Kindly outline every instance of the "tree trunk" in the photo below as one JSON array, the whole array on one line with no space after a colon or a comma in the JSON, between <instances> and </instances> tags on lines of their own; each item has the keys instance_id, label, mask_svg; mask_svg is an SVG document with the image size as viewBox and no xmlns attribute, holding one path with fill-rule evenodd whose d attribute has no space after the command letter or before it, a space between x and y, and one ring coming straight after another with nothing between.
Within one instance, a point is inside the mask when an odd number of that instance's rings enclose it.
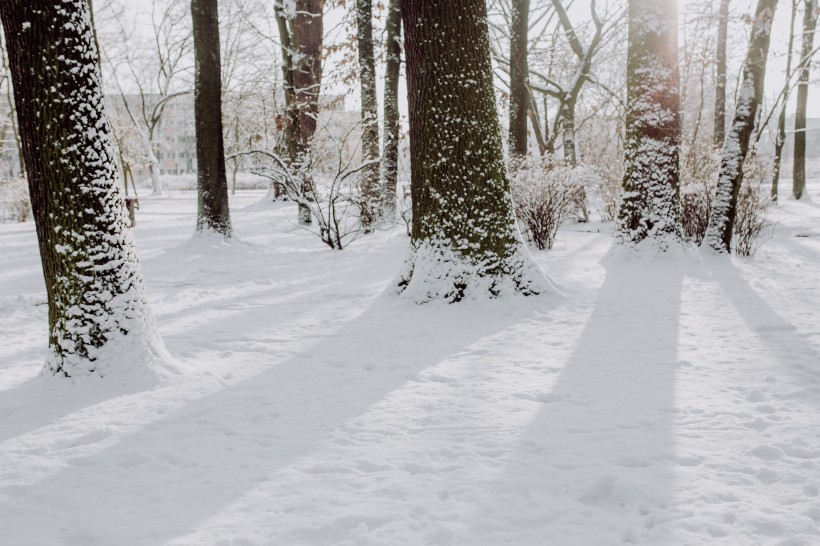
<instances>
[{"instance_id":1,"label":"tree trunk","mask_svg":"<svg viewBox=\"0 0 820 546\"><path fill-rule=\"evenodd\" d=\"M771 191L771 197L772 201L778 201L779 183L782 159L782 152L786 139L786 124L787 106L790 93L790 83L791 69L793 60L794 34L798 0L792 0L786 68L786 81L784 85L782 100L782 106L779 115L777 133L775 141L775 149L773 161L773 169Z\"/></svg>"},{"instance_id":2,"label":"tree trunk","mask_svg":"<svg viewBox=\"0 0 820 546\"><path fill-rule=\"evenodd\" d=\"M435 300L456 302L468 297L479 298L496 297L515 293L530 295L548 290L549 284L532 263L516 229L505 166L494 95L485 0L401 0L406 36L413 211L411 251L398 285L405 297L420 303Z\"/></svg>"},{"instance_id":3,"label":"tree trunk","mask_svg":"<svg viewBox=\"0 0 820 546\"><path fill-rule=\"evenodd\" d=\"M149 139L146 144L147 147L149 175L151 179L153 195L160 196L164 194L164 190L161 178L160 167L159 161L153 149L153 146Z\"/></svg>"},{"instance_id":4,"label":"tree trunk","mask_svg":"<svg viewBox=\"0 0 820 546\"><path fill-rule=\"evenodd\" d=\"M725 119L726 97L727 67L727 45L729 10L729 0L721 0L718 18L718 31L716 61L716 78L713 141L715 146L719 147L723 145L725 137Z\"/></svg>"},{"instance_id":5,"label":"tree trunk","mask_svg":"<svg viewBox=\"0 0 820 546\"><path fill-rule=\"evenodd\" d=\"M398 164L398 156L400 136L400 123L398 98L401 61L401 34L402 22L400 0L390 0L386 22L386 56L385 71L383 153L382 160L382 198L385 217L392 219L395 214L397 192Z\"/></svg>"},{"instance_id":6,"label":"tree trunk","mask_svg":"<svg viewBox=\"0 0 820 546\"><path fill-rule=\"evenodd\" d=\"M747 153L751 136L763 94L765 72L771 34L771 25L778 0L759 0L757 6L747 54L744 64L741 84L734 115L724 146L717 187L713 203L713 209L702 245L711 249L717 253L730 253L731 244L738 197L743 178L743 166Z\"/></svg>"},{"instance_id":7,"label":"tree trunk","mask_svg":"<svg viewBox=\"0 0 820 546\"><path fill-rule=\"evenodd\" d=\"M564 160L573 167L577 165L577 161L575 137L574 101L571 105L568 101L562 104L560 113L561 119L561 132Z\"/></svg>"},{"instance_id":8,"label":"tree trunk","mask_svg":"<svg viewBox=\"0 0 820 546\"><path fill-rule=\"evenodd\" d=\"M800 64L801 73L798 80L797 99L795 118L793 169L793 197L799 200L805 191L806 181L806 160L805 156L806 150L806 119L811 57L813 52L814 34L816 29L818 13L818 0L804 0L804 9L803 31Z\"/></svg>"},{"instance_id":9,"label":"tree trunk","mask_svg":"<svg viewBox=\"0 0 820 546\"><path fill-rule=\"evenodd\" d=\"M510 41L510 106L509 129L509 155L513 160L525 157L528 151L528 113L530 109L530 95L527 82L529 73L528 60L529 0L513 0L510 27L511 34Z\"/></svg>"},{"instance_id":10,"label":"tree trunk","mask_svg":"<svg viewBox=\"0 0 820 546\"><path fill-rule=\"evenodd\" d=\"M65 376L106 375L132 370L138 372L157 357L159 342L152 331L139 265L133 249L120 191L111 130L103 107L97 49L94 44L89 7L85 0L6 0L0 3L0 16L5 31L30 192L48 297L49 317L49 355L45 364L48 372Z\"/></svg>"},{"instance_id":11,"label":"tree trunk","mask_svg":"<svg viewBox=\"0 0 820 546\"><path fill-rule=\"evenodd\" d=\"M311 140L316 130L322 74L322 53L324 0L295 0L287 3L282 0L274 0L274 11L279 31L283 57L283 70L286 104L285 140L291 166L305 179L301 190L309 196L312 186L307 168ZM311 223L311 212L307 206L300 204L298 218L300 224L307 225Z\"/></svg>"},{"instance_id":12,"label":"tree trunk","mask_svg":"<svg viewBox=\"0 0 820 546\"><path fill-rule=\"evenodd\" d=\"M372 0L357 0L357 29L361 92L362 154L362 162L376 162L379 157L379 140L378 111L372 21ZM360 222L365 232L369 231L379 215L380 202L379 187L379 166L377 162L361 170L360 185L361 198L360 211Z\"/></svg>"},{"instance_id":13,"label":"tree trunk","mask_svg":"<svg viewBox=\"0 0 820 546\"><path fill-rule=\"evenodd\" d=\"M197 232L215 232L226 238L232 237L224 148L222 118L222 94L218 7L217 0L191 0L195 57L195 95L194 99L197 165L198 203Z\"/></svg>"},{"instance_id":14,"label":"tree trunk","mask_svg":"<svg viewBox=\"0 0 820 546\"><path fill-rule=\"evenodd\" d=\"M663 252L681 240L679 181L679 149L681 136L679 78L677 55L677 3L673 0L630 0L628 8L629 23L627 69L627 96L624 190L617 230L617 239L619 243L637 244L647 240Z\"/></svg>"}]
</instances>

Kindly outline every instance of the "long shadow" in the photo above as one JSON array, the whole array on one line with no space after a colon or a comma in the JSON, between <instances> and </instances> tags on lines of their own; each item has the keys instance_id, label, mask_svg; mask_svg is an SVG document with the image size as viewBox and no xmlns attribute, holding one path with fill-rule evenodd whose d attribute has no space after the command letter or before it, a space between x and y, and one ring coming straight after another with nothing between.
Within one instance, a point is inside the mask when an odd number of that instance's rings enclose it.
<instances>
[{"instance_id":1,"label":"long shadow","mask_svg":"<svg viewBox=\"0 0 820 546\"><path fill-rule=\"evenodd\" d=\"M656 545L669 542L664 530L657 528L659 510L668 504L673 494L672 471L675 463L673 426L674 390L682 279L681 262L675 263L610 263L592 313L574 351L552 389L545 385L539 401L543 404L521 438L510 464L487 490L489 502L480 509L470 532L476 534L475 544L555 544L579 546L638 542Z\"/></svg>"},{"instance_id":2,"label":"long shadow","mask_svg":"<svg viewBox=\"0 0 820 546\"><path fill-rule=\"evenodd\" d=\"M6 517L0 526L0 536L10 544L34 543L109 544L157 544L186 532L282 468L308 453L335 429L367 409L426 368L487 335L531 317L533 310L551 305L548 299L537 299L528 304L472 306L417 306L382 297L360 316L301 355L237 385L198 400L92 456L68 460L66 468L33 484L5 489L0 511ZM81 504L82 509L67 509Z\"/></svg>"},{"instance_id":3,"label":"long shadow","mask_svg":"<svg viewBox=\"0 0 820 546\"><path fill-rule=\"evenodd\" d=\"M782 365L781 369L792 377L799 390L788 395L811 402L820 408L820 353L802 336L798 334L796 326L777 313L749 284L744 277L730 261L709 260L707 264L707 270L726 294L745 323L769 349ZM816 309L812 310L816 317Z\"/></svg>"}]
</instances>

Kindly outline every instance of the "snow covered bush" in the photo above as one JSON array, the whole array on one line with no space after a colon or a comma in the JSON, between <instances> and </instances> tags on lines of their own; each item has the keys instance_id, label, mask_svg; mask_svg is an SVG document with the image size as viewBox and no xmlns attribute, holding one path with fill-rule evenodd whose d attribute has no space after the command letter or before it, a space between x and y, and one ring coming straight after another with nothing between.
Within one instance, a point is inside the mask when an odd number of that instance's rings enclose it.
<instances>
[{"instance_id":1,"label":"snow covered bush","mask_svg":"<svg viewBox=\"0 0 820 546\"><path fill-rule=\"evenodd\" d=\"M577 169L566 163L548 159L531 157L521 161L510 169L510 185L517 218L523 226L529 240L540 250L552 248L558 231L562 223L571 216L578 205L579 194L583 189L582 180L576 184Z\"/></svg>"},{"instance_id":2,"label":"snow covered bush","mask_svg":"<svg viewBox=\"0 0 820 546\"><path fill-rule=\"evenodd\" d=\"M709 141L704 140L688 145L684 145L681 150L680 163L681 223L685 240L699 245L704 238L712 208L712 199L714 194L721 158L719 150L715 150Z\"/></svg>"},{"instance_id":3,"label":"snow covered bush","mask_svg":"<svg viewBox=\"0 0 820 546\"><path fill-rule=\"evenodd\" d=\"M278 154L263 150L253 150L234 155L252 155L254 160L251 170L252 174L263 177L282 188L288 199L309 210L313 228L307 225L329 248L341 250L357 237L361 230L359 215L362 200L360 196L358 179L360 172L373 162L355 162L358 146L350 143L361 136L359 126L354 126L339 136L324 130L325 138L320 146L311 146L306 154L294 161L289 161Z\"/></svg>"},{"instance_id":4,"label":"snow covered bush","mask_svg":"<svg viewBox=\"0 0 820 546\"><path fill-rule=\"evenodd\" d=\"M32 213L27 183L25 179L19 178L10 179L4 178L0 180L0 208L3 223L10 222L25 222L31 219Z\"/></svg>"},{"instance_id":5,"label":"snow covered bush","mask_svg":"<svg viewBox=\"0 0 820 546\"><path fill-rule=\"evenodd\" d=\"M705 236L713 206L713 201L721 158L719 150L714 150L708 141L684 147L681 157L681 218L684 236L686 240L699 245ZM769 235L771 224L768 218L768 212L770 201L767 188L771 178L771 166L757 154L750 154L744 164L744 179L738 197L737 211L733 229L733 251L737 256L751 256Z\"/></svg>"},{"instance_id":6,"label":"snow covered bush","mask_svg":"<svg viewBox=\"0 0 820 546\"><path fill-rule=\"evenodd\" d=\"M756 154L750 154L744 165L744 179L738 198L737 210L734 225L733 248L734 253L739 256L752 256L759 248L772 234L772 224L768 216L771 200L769 186L771 178L771 165Z\"/></svg>"}]
</instances>

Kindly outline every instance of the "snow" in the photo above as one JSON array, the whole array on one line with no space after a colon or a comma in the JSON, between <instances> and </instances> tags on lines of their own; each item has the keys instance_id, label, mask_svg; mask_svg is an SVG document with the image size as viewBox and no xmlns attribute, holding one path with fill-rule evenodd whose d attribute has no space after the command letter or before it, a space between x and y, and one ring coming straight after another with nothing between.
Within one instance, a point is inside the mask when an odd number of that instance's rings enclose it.
<instances>
[{"instance_id":1,"label":"snow","mask_svg":"<svg viewBox=\"0 0 820 546\"><path fill-rule=\"evenodd\" d=\"M392 284L410 245L401 228L364 237L342 252L327 251L319 239L293 224L293 206L261 207L264 192L242 192L231 198L237 242L194 237L196 194L170 191L163 197L143 197L135 235L150 303L176 370L157 384L109 383L91 375L70 381L38 375L46 356L47 312L33 224L0 224L0 535L3 543L19 545L94 544L460 545L749 544L808 545L820 543L820 337L817 325L820 205L780 197L775 235L753 259L733 259L690 252L654 260L605 260L611 245L611 224L575 224L560 232L553 252L533 252L535 261L561 286L561 294L446 305L417 305L393 295ZM820 198L820 182L812 181L808 196Z\"/></svg>"}]
</instances>

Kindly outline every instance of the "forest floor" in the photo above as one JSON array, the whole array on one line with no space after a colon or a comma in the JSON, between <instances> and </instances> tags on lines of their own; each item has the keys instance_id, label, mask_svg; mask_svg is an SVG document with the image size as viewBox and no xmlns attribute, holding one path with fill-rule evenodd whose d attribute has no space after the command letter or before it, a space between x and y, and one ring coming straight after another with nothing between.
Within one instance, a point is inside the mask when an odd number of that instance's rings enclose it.
<instances>
[{"instance_id":1,"label":"forest floor","mask_svg":"<svg viewBox=\"0 0 820 546\"><path fill-rule=\"evenodd\" d=\"M415 306L386 293L409 247L402 228L362 238L341 252L325 249L317 238L295 226L293 206L269 207L260 192L242 192L232 200L237 243L191 238L197 201L190 191L142 201L136 237L148 291L175 372L150 389L38 377L45 352L47 312L33 223L0 226L0 544L19 545L490 545L820 545L820 205L820 182L815 182L805 203L784 199L774 211L775 233L754 258L729 260L699 255L634 262L608 259L611 226L595 223L566 226L553 251L533 253L562 294L486 303Z\"/></svg>"}]
</instances>

